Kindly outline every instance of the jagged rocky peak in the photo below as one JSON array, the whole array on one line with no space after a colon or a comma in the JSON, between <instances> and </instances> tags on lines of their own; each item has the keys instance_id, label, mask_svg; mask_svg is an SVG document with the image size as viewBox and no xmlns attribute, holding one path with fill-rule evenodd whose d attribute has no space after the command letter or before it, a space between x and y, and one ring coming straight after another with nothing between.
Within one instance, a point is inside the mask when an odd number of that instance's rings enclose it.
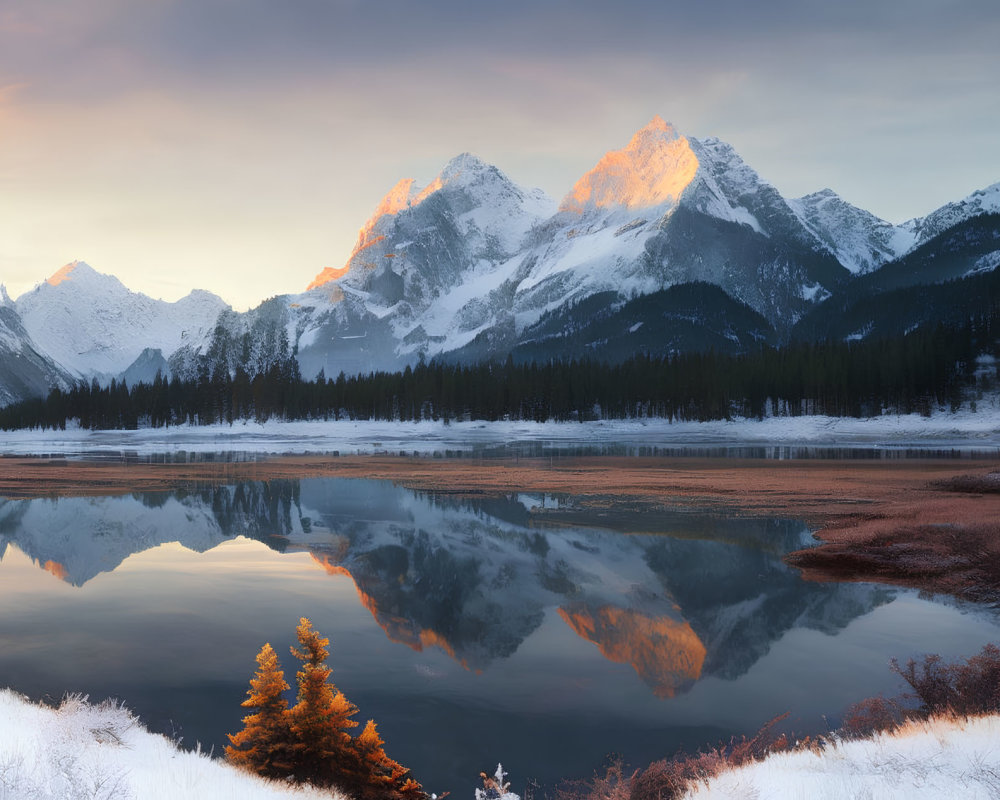
<instances>
[{"instance_id":1,"label":"jagged rocky peak","mask_svg":"<svg viewBox=\"0 0 1000 800\"><path fill-rule=\"evenodd\" d=\"M953 226L978 215L992 213L1000 213L1000 181L974 192L961 200L946 204L925 217L908 221L901 226L913 231L916 238L916 244L921 244Z\"/></svg>"},{"instance_id":2,"label":"jagged rocky peak","mask_svg":"<svg viewBox=\"0 0 1000 800\"><path fill-rule=\"evenodd\" d=\"M899 256L913 245L913 234L845 201L833 190L826 188L786 202L805 227L821 245L834 255L842 265L855 274L870 272L890 260Z\"/></svg>"},{"instance_id":3,"label":"jagged rocky peak","mask_svg":"<svg viewBox=\"0 0 1000 800\"><path fill-rule=\"evenodd\" d=\"M529 228L554 213L556 205L539 190L527 191L518 186L496 167L469 153L463 153L450 160L427 186L420 188L413 179L402 179L384 196L360 231L354 248L344 268L327 267L316 276L307 290L313 290L357 272L361 281L370 280L363 275L385 266L385 259L397 257L397 246L403 243L423 245L422 238L431 227L439 227L446 217L475 258L484 257L481 239L488 238L497 244L504 255L513 255ZM431 210L424 204L432 198L434 203Z\"/></svg>"},{"instance_id":4,"label":"jagged rocky peak","mask_svg":"<svg viewBox=\"0 0 1000 800\"><path fill-rule=\"evenodd\" d=\"M129 289L116 277L98 272L82 261L74 261L60 269L51 277L16 299L15 306L26 330L44 355L76 377L108 379L125 371L148 346L170 355L183 345L199 346L209 337L219 315L228 306L222 299L208 292L196 290L174 303L154 299Z\"/></svg>"},{"instance_id":5,"label":"jagged rocky peak","mask_svg":"<svg viewBox=\"0 0 1000 800\"><path fill-rule=\"evenodd\" d=\"M69 281L78 286L81 282L95 280L113 282L120 285L119 280L113 276L100 273L85 262L80 260L74 260L58 270L44 282L50 286L57 287Z\"/></svg>"},{"instance_id":6,"label":"jagged rocky peak","mask_svg":"<svg viewBox=\"0 0 1000 800\"><path fill-rule=\"evenodd\" d=\"M687 139L679 134L673 126L656 115L651 122L637 132L625 148L606 153L594 168L581 178L562 202L560 210L581 213L589 209L618 208L637 209L675 205L698 171L699 161Z\"/></svg>"},{"instance_id":7,"label":"jagged rocky peak","mask_svg":"<svg viewBox=\"0 0 1000 800\"><path fill-rule=\"evenodd\" d=\"M88 271L93 272L92 268L84 262L78 260L74 260L61 268L48 278L46 282L52 286L56 286L71 278L75 272L79 269L82 274Z\"/></svg>"}]
</instances>

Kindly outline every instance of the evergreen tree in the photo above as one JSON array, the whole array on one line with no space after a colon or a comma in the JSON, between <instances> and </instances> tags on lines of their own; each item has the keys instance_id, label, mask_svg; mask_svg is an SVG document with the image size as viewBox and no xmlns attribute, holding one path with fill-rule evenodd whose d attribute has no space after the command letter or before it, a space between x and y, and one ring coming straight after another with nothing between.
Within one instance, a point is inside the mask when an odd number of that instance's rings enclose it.
<instances>
[{"instance_id":1,"label":"evergreen tree","mask_svg":"<svg viewBox=\"0 0 1000 800\"><path fill-rule=\"evenodd\" d=\"M385 798L397 798L401 800L424 800L427 796L419 783L410 776L410 770L393 760L385 753L383 741L377 731L374 720L369 720L360 735L354 740L354 744L365 770L365 785L357 800L381 800Z\"/></svg>"},{"instance_id":2,"label":"evergreen tree","mask_svg":"<svg viewBox=\"0 0 1000 800\"><path fill-rule=\"evenodd\" d=\"M225 747L226 758L233 764L263 776L275 778L290 775L289 748L291 735L288 704L282 693L289 688L272 647L268 642L261 649L256 658L258 668L255 676L251 678L246 700L241 703L243 707L257 709L256 713L243 717L244 728L237 733L228 735L231 745Z\"/></svg>"},{"instance_id":3,"label":"evergreen tree","mask_svg":"<svg viewBox=\"0 0 1000 800\"><path fill-rule=\"evenodd\" d=\"M332 671L326 665L328 639L319 637L308 618L302 617L296 632L301 649L291 648L291 653L303 663L297 674L298 695L296 705L289 712L293 737L292 752L295 778L319 786L335 786L348 792L363 783L364 770L348 730L359 725L352 717L359 711L329 680Z\"/></svg>"}]
</instances>

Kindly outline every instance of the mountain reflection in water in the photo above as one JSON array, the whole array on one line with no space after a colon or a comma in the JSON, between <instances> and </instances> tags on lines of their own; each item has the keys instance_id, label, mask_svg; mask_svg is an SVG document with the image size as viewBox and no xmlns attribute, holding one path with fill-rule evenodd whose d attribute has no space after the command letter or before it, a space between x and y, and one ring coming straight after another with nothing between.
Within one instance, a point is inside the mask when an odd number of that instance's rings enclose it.
<instances>
[{"instance_id":1,"label":"mountain reflection in water","mask_svg":"<svg viewBox=\"0 0 1000 800\"><path fill-rule=\"evenodd\" d=\"M638 762L755 729L769 717L788 709L815 716L842 711L844 699L884 691L893 684L884 662L899 649L851 673L842 662L871 647L841 635L848 628L863 630L875 610L907 606L890 601L909 594L872 585L807 583L780 558L811 539L802 522L623 506L597 511L570 498L522 494L469 498L412 491L377 480L318 478L244 483L122 496L0 501L0 642L0 684L40 695L72 690L120 696L156 728L171 733L182 719L187 744L222 747L225 732L236 730L256 648L269 639L284 656L298 615L308 615L332 642L334 678L365 715L375 717L395 757L412 767L430 789L460 791L493 759L516 760L522 777L586 776L613 749ZM979 631L961 639L952 611L941 611L959 649L979 650ZM880 625L910 630L890 613ZM26 584L27 556L37 577ZM3 580L19 563L17 580ZM914 642L928 631L914 625Z\"/></svg>"},{"instance_id":2,"label":"mountain reflection in water","mask_svg":"<svg viewBox=\"0 0 1000 800\"><path fill-rule=\"evenodd\" d=\"M486 670L496 660L511 656L542 622L546 608L555 608L568 626L612 661L631 665L656 696L671 697L707 673L735 678L768 650L768 644L794 625L833 631L893 596L891 591L869 586L805 584L780 561L780 554L803 544L809 533L800 522L696 516L686 511L656 516L657 535L627 535L598 529L553 527L559 515L541 511L545 498L515 495L471 501L414 492L379 481L314 479L259 482L120 497L0 501L0 544L14 544L48 572L77 587L114 569L131 554L173 541L201 553L236 535L257 539L278 552L307 551L329 572L352 578L362 602L390 639L416 650L436 646L471 670ZM564 498L562 508L581 516Z\"/></svg>"}]
</instances>

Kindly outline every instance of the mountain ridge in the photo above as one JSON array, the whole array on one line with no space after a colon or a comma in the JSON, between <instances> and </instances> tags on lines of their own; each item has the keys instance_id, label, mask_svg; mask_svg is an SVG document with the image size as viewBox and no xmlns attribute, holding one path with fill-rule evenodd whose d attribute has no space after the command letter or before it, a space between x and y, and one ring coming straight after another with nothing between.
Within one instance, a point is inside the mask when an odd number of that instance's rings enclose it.
<instances>
[{"instance_id":1,"label":"mountain ridge","mask_svg":"<svg viewBox=\"0 0 1000 800\"><path fill-rule=\"evenodd\" d=\"M15 300L5 299L9 352L0 351L0 362L7 363L22 346L36 355L30 378L0 398L2 402L75 380L146 379L157 369L189 376L201 369L232 369L250 352L257 369L295 355L304 377L397 368L433 357L500 357L531 342L531 351L545 356L532 332L545 315L572 308L589 297L607 297L610 308L684 284L709 283L766 321L752 320L719 298L727 313L745 316L746 332L716 320L673 335L678 347L706 347L722 333L730 342L782 340L828 298L841 297L848 286L880 285L866 280L890 263L920 264L915 282L953 273L908 255L966 221L1000 211L1000 183L994 183L916 219L895 226L825 190L787 200L725 141L687 137L657 115L620 149L609 151L577 180L560 202L518 185L496 167L467 152L454 157L426 187L407 177L388 190L361 228L355 245L344 266L324 268L302 292L274 297L248 312L235 312L219 297L197 289L173 304L151 299L81 261L71 262ZM650 302L630 307L647 309L617 334L615 352L646 352L661 314ZM1000 265L1000 255L978 250L976 260L961 263L968 272L987 272ZM885 277L907 268L894 266Z\"/></svg>"}]
</instances>

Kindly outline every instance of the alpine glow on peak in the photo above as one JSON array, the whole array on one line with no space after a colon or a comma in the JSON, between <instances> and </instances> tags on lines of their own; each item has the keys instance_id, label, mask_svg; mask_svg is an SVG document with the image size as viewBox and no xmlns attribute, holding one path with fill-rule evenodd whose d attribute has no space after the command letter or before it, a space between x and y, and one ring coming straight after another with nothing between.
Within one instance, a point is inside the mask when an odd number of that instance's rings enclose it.
<instances>
[{"instance_id":1,"label":"alpine glow on peak","mask_svg":"<svg viewBox=\"0 0 1000 800\"><path fill-rule=\"evenodd\" d=\"M560 210L581 213L589 208L613 208L642 209L677 203L681 194L695 177L699 162L687 139L679 134L673 126L656 116L648 125L638 131L625 148L607 153L594 168L581 178L562 202Z\"/></svg>"}]
</instances>

